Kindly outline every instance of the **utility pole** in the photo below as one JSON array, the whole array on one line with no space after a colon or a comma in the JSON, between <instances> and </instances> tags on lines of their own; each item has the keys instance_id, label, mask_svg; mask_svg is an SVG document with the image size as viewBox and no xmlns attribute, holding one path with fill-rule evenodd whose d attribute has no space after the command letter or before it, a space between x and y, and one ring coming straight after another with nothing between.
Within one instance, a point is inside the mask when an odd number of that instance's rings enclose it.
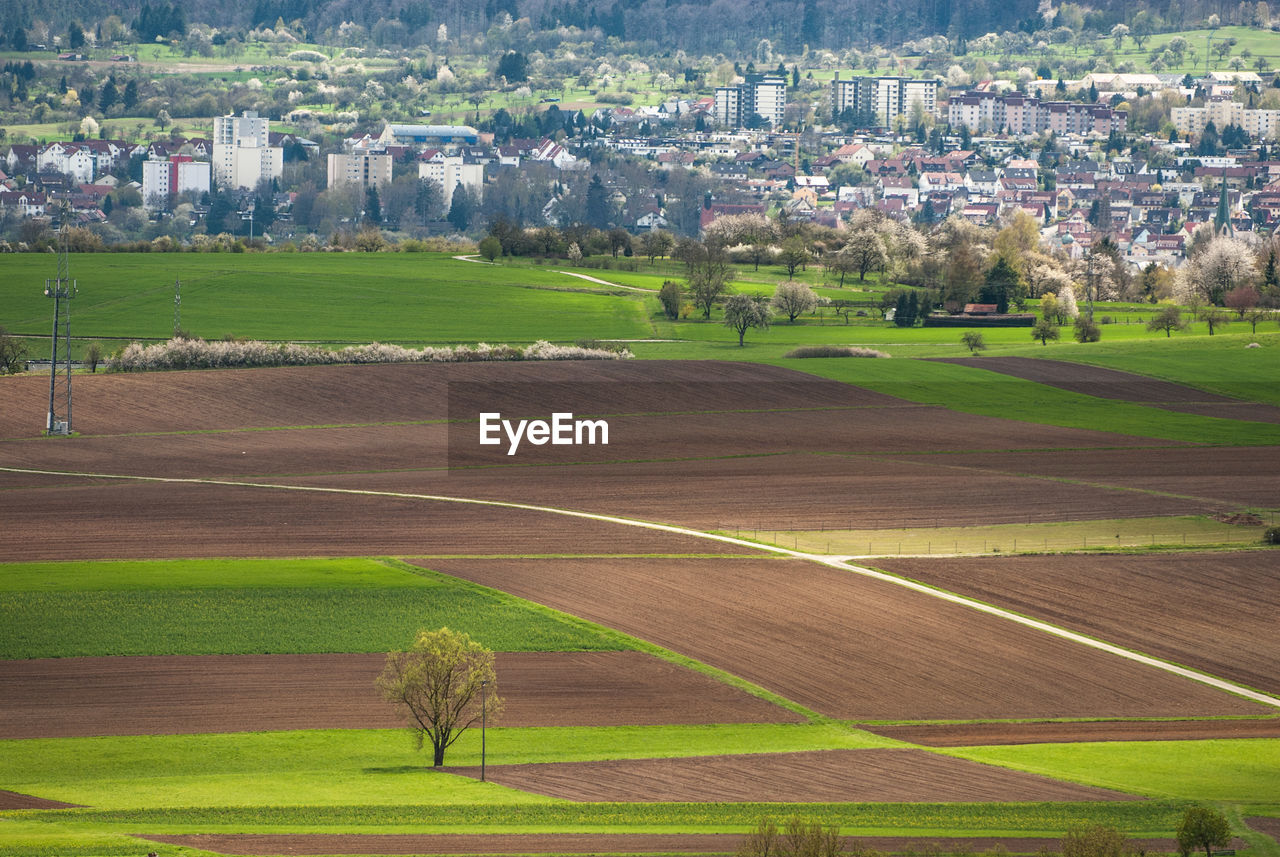
<instances>
[{"instance_id":1,"label":"utility pole","mask_svg":"<svg viewBox=\"0 0 1280 857\"><path fill-rule=\"evenodd\" d=\"M175 279L174 315L173 330L173 336L176 336L181 329L180 310L181 303L180 286L180 279Z\"/></svg>"},{"instance_id":2,"label":"utility pole","mask_svg":"<svg viewBox=\"0 0 1280 857\"><path fill-rule=\"evenodd\" d=\"M53 324L49 404L45 435L70 435L72 430L71 411L71 349L68 301L77 294L77 283L69 277L68 242L68 222L70 215L70 205L64 200L60 207L59 243L57 278L53 280L46 280L44 294L54 299L54 317ZM61 338L63 352L60 360L59 354L59 342Z\"/></svg>"}]
</instances>

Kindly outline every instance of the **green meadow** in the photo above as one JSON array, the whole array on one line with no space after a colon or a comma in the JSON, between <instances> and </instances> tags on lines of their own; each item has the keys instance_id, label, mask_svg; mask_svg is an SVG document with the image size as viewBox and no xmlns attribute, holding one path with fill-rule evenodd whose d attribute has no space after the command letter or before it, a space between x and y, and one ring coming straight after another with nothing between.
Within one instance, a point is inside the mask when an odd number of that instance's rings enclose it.
<instances>
[{"instance_id":1,"label":"green meadow","mask_svg":"<svg viewBox=\"0 0 1280 857\"><path fill-rule=\"evenodd\" d=\"M494 651L618 650L631 647L622 638L579 620L500 593L405 564L366 559L301 559L293 560L186 560L137 562L0 564L0 659L120 655L376 652L406 647L418 628L447 626L467 632Z\"/></svg>"}]
</instances>

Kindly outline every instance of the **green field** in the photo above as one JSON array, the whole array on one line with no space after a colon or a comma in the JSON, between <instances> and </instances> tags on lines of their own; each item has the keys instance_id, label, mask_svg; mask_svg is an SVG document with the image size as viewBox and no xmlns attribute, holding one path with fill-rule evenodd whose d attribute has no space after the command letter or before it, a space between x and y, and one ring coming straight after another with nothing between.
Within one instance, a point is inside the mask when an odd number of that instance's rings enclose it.
<instances>
[{"instance_id":1,"label":"green field","mask_svg":"<svg viewBox=\"0 0 1280 857\"><path fill-rule=\"evenodd\" d=\"M0 565L0 659L118 655L374 652L406 647L418 628L447 626L468 633L492 649L503 651L612 650L629 648L624 638L519 599L404 564L357 559L311 560L199 560L111 563L51 563Z\"/></svg>"}]
</instances>

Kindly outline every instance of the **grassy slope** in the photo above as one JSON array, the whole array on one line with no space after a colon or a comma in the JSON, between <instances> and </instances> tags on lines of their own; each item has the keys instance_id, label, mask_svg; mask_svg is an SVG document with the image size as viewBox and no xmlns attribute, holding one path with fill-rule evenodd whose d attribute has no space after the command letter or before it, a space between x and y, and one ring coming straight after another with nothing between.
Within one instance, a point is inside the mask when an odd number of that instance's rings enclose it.
<instances>
[{"instance_id":1,"label":"grassy slope","mask_svg":"<svg viewBox=\"0 0 1280 857\"><path fill-rule=\"evenodd\" d=\"M124 655L340 652L377 652L405 646L418 628L447 626L467 632L492 649L503 651L610 650L628 648L623 640L586 623L509 596L429 572L367 560L198 560L163 562L14 564L0 567L0 658Z\"/></svg>"},{"instance_id":2,"label":"grassy slope","mask_svg":"<svg viewBox=\"0 0 1280 857\"><path fill-rule=\"evenodd\" d=\"M1060 779L1124 790L1158 798L1176 798L1215 801L1247 801L1280 803L1280 740L1273 739L1231 740L1120 742L977 747L942 752L970 759L1033 772Z\"/></svg>"}]
</instances>

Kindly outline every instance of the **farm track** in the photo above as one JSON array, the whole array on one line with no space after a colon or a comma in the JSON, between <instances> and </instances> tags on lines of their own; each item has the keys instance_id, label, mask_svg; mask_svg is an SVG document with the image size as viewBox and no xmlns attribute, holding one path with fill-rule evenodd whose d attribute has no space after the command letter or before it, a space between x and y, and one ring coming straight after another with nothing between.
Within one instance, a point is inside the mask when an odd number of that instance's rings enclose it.
<instances>
[{"instance_id":1,"label":"farm track","mask_svg":"<svg viewBox=\"0 0 1280 857\"><path fill-rule=\"evenodd\" d=\"M231 855L448 855L454 857L481 855L579 855L617 854L635 857L688 854L734 855L744 837L738 834L618 834L564 833L560 834L404 834L242 834L138 835L141 839ZM1011 854L1031 854L1060 851L1060 838L1009 837L849 837L846 842L890 854L932 853L937 850L971 853L995 850ZM1135 839L1134 845L1151 853L1177 852L1176 839Z\"/></svg>"},{"instance_id":2,"label":"farm track","mask_svg":"<svg viewBox=\"0 0 1280 857\"><path fill-rule=\"evenodd\" d=\"M437 560L420 564L616 628L740 676L828 716L853 720L972 719L1263 714L1273 710L1198 684L921 593L905 592L897 585L820 564L796 561L760 562L703 559L533 560Z\"/></svg>"},{"instance_id":3,"label":"farm track","mask_svg":"<svg viewBox=\"0 0 1280 857\"><path fill-rule=\"evenodd\" d=\"M1272 693L1280 693L1280 640L1274 632L1275 617L1280 614L1280 563L1274 550L1199 554L953 558L943 561L923 559L884 559L874 562L879 568L1180 663Z\"/></svg>"},{"instance_id":4,"label":"farm track","mask_svg":"<svg viewBox=\"0 0 1280 857\"><path fill-rule=\"evenodd\" d=\"M1247 402L1184 385L1117 370L1074 362L1012 356L1008 357L958 358L936 358L936 362L952 363L984 369L1087 395L1145 404L1174 411L1212 416L1226 416L1233 419L1280 423L1280 407Z\"/></svg>"},{"instance_id":5,"label":"farm track","mask_svg":"<svg viewBox=\"0 0 1280 857\"><path fill-rule=\"evenodd\" d=\"M1135 796L1111 790L1071 784L1035 775L910 749L867 749L662 759L490 766L487 779L517 789L574 801L595 802L936 802L1136 800ZM479 778L477 768L450 768L453 773Z\"/></svg>"},{"instance_id":6,"label":"farm track","mask_svg":"<svg viewBox=\"0 0 1280 857\"><path fill-rule=\"evenodd\" d=\"M386 655L358 654L114 657L0 661L0 739L318 729L396 728L405 725L395 709L383 700L373 686ZM640 652L497 653L497 668L505 705L501 726L516 727L802 722L801 716L698 673Z\"/></svg>"}]
</instances>

